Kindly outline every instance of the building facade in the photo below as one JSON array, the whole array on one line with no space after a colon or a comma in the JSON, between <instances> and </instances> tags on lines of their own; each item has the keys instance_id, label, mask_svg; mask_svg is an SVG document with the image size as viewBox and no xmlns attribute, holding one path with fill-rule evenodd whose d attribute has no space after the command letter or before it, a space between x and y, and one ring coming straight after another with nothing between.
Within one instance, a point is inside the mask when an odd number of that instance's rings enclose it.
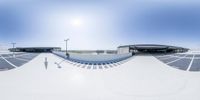
<instances>
[{"instance_id":1,"label":"building facade","mask_svg":"<svg viewBox=\"0 0 200 100\"><path fill-rule=\"evenodd\" d=\"M133 53L175 53L186 52L190 49L181 47L173 46L165 45L149 44L137 44L135 45L131 45L119 46L117 50L118 54L128 53L132 52Z\"/></svg>"},{"instance_id":2,"label":"building facade","mask_svg":"<svg viewBox=\"0 0 200 100\"><path fill-rule=\"evenodd\" d=\"M57 51L61 51L61 48L59 47L18 47L16 48L10 48L9 51L14 52L48 52Z\"/></svg>"}]
</instances>

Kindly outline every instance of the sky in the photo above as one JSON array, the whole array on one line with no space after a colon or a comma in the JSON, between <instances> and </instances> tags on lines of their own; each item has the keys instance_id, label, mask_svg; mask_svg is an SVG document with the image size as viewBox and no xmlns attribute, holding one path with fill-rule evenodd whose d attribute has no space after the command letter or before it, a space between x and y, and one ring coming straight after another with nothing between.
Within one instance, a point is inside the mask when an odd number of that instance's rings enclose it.
<instances>
[{"instance_id":1,"label":"sky","mask_svg":"<svg viewBox=\"0 0 200 100\"><path fill-rule=\"evenodd\" d=\"M11 0L13 1L5 0L0 1L0 46L5 45L12 47L11 43L13 42L17 43L15 47L36 47L34 46L44 47L49 46L66 48L64 40L69 38L68 44L68 48L72 50L81 50L114 49L121 45L146 44L159 44L179 46L190 48L200 48L200 2L196 0L148 0L120 0L122 1L114 0L33 0L35 1L27 0Z\"/></svg>"}]
</instances>

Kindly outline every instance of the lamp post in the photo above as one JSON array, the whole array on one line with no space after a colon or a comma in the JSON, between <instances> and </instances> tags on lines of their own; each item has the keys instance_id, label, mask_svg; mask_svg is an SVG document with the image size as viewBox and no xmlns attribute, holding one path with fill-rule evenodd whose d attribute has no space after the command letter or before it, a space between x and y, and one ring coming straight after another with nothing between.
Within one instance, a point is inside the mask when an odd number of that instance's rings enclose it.
<instances>
[{"instance_id":1,"label":"lamp post","mask_svg":"<svg viewBox=\"0 0 200 100\"><path fill-rule=\"evenodd\" d=\"M15 50L14 47L15 49L15 44L17 43L11 43L13 47L13 57L15 57L15 52L14 54Z\"/></svg>"},{"instance_id":2,"label":"lamp post","mask_svg":"<svg viewBox=\"0 0 200 100\"><path fill-rule=\"evenodd\" d=\"M67 40L63 40L66 42L66 55L68 55L67 47L67 43L69 40L70 39L65 39Z\"/></svg>"}]
</instances>

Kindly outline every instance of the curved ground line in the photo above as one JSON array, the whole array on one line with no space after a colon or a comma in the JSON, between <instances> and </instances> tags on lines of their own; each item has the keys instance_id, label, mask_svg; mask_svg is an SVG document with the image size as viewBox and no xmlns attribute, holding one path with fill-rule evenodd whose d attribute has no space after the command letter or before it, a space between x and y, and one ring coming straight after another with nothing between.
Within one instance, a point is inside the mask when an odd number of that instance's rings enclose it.
<instances>
[{"instance_id":1,"label":"curved ground line","mask_svg":"<svg viewBox=\"0 0 200 100\"><path fill-rule=\"evenodd\" d=\"M78 60L77 62L72 60L69 60L59 56L60 55L54 54L53 55L55 56L65 60L65 61L74 63L74 65L79 64L80 64L82 63L78 63ZM115 62L116 63L127 60L128 59L133 57L131 56L129 57L128 57L122 60ZM93 63L92 61L92 65L96 64L97 63ZM85 63L90 63L88 61ZM104 63L103 61L101 64ZM111 62L109 62L110 63L111 65ZM113 64L114 63L112 63L112 64Z\"/></svg>"},{"instance_id":2,"label":"curved ground line","mask_svg":"<svg viewBox=\"0 0 200 100\"><path fill-rule=\"evenodd\" d=\"M195 56L194 54L192 58L192 59L187 69L187 71L189 71L193 63Z\"/></svg>"},{"instance_id":3,"label":"curved ground line","mask_svg":"<svg viewBox=\"0 0 200 100\"><path fill-rule=\"evenodd\" d=\"M6 61L8 63L14 67L17 68L17 66L13 64L2 56L0 54L0 57Z\"/></svg>"},{"instance_id":4,"label":"curved ground line","mask_svg":"<svg viewBox=\"0 0 200 100\"><path fill-rule=\"evenodd\" d=\"M81 64L81 63L78 63L73 61L68 60L55 54L53 54L56 57L60 58L62 61L60 61L59 63L55 63L58 64L58 65L61 64L62 62L66 62L73 65L73 66L77 66L83 68L91 67L90 69L92 69L92 68L94 64L90 65L89 64ZM114 63L106 64L102 66L102 64L101 65L102 67L105 67L105 66L107 67L110 66L111 67L117 66L123 64L123 63L120 62L125 62L131 59L132 59L133 56L129 57L114 64ZM117 63L120 63L120 64L117 64ZM83 65L81 66L81 65ZM117 64L117 65L116 64Z\"/></svg>"},{"instance_id":5,"label":"curved ground line","mask_svg":"<svg viewBox=\"0 0 200 100\"><path fill-rule=\"evenodd\" d=\"M26 61L29 62L30 60L19 58L16 57L14 58L22 61Z\"/></svg>"},{"instance_id":6,"label":"curved ground line","mask_svg":"<svg viewBox=\"0 0 200 100\"><path fill-rule=\"evenodd\" d=\"M31 54L21 54L21 55L15 55L15 57L22 57L23 56L31 55ZM13 55L12 56L4 57L4 58L12 58L13 57ZM2 57L3 57L3 56Z\"/></svg>"},{"instance_id":7,"label":"curved ground line","mask_svg":"<svg viewBox=\"0 0 200 100\"><path fill-rule=\"evenodd\" d=\"M186 55L184 56L179 58L177 57L179 59L173 60L175 61L168 62L165 64L170 64L174 62L178 61L186 57Z\"/></svg>"}]
</instances>

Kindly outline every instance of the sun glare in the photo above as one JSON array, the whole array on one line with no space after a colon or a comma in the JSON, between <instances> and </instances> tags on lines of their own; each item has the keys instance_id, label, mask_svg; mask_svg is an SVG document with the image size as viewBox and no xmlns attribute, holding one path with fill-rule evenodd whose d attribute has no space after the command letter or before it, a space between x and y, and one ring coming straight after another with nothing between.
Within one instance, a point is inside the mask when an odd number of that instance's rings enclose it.
<instances>
[{"instance_id":1,"label":"sun glare","mask_svg":"<svg viewBox=\"0 0 200 100\"><path fill-rule=\"evenodd\" d=\"M83 22L83 20L81 19L73 19L71 23L73 25L71 26L78 27L82 26Z\"/></svg>"}]
</instances>

